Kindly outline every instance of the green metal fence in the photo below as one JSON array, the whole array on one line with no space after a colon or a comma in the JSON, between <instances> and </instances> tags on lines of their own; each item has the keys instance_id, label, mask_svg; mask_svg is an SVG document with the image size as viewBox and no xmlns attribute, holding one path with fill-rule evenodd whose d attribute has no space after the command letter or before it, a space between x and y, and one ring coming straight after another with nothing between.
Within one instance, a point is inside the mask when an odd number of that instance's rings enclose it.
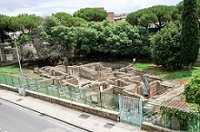
<instances>
[{"instance_id":1,"label":"green metal fence","mask_svg":"<svg viewBox=\"0 0 200 132\"><path fill-rule=\"evenodd\" d=\"M95 92L90 90L77 88L69 86L53 85L51 83L42 81L41 80L24 78L8 75L4 74L0 74L0 83L12 86L18 88L24 88L27 90L36 92L59 98L81 103L89 105L94 107L98 107L116 111L119 111L119 106L118 108L119 102L118 95L111 94L105 93Z\"/></svg>"}]
</instances>

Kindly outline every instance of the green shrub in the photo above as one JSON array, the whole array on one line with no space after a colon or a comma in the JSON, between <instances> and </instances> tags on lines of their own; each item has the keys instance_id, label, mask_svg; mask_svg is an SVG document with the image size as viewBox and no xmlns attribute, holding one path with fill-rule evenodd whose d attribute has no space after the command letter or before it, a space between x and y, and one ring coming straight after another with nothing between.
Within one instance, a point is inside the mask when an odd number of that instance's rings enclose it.
<instances>
[{"instance_id":1,"label":"green shrub","mask_svg":"<svg viewBox=\"0 0 200 132\"><path fill-rule=\"evenodd\" d=\"M199 105L200 99L200 77L198 76L194 76L191 80L189 84L186 85L185 90L186 98L187 102L192 103L198 103Z\"/></svg>"},{"instance_id":2,"label":"green shrub","mask_svg":"<svg viewBox=\"0 0 200 132\"><path fill-rule=\"evenodd\" d=\"M153 36L151 39L151 48L152 52L151 53L154 63L159 66L160 65L165 68L169 70L179 69L181 65L181 59L180 61L181 56L180 49L180 37L181 39L179 28L178 26L172 23L170 23L167 25Z\"/></svg>"}]
</instances>

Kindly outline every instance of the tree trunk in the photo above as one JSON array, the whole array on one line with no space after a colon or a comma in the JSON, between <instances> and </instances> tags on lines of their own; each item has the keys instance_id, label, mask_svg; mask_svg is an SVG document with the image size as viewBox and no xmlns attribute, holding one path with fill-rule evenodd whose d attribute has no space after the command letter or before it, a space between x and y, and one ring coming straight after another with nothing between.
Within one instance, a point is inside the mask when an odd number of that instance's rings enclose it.
<instances>
[{"instance_id":1,"label":"tree trunk","mask_svg":"<svg viewBox=\"0 0 200 132\"><path fill-rule=\"evenodd\" d=\"M192 63L189 63L188 68L189 71L191 71L192 67Z\"/></svg>"}]
</instances>

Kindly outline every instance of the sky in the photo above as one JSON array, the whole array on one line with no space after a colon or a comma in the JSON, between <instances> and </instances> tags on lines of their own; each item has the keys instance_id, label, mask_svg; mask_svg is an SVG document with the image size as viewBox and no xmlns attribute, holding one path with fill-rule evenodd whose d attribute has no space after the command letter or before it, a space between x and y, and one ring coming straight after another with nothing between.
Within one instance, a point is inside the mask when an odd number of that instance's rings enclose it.
<instances>
[{"instance_id":1,"label":"sky","mask_svg":"<svg viewBox=\"0 0 200 132\"><path fill-rule=\"evenodd\" d=\"M0 0L0 14L4 14L10 16L15 16L22 13L35 14L41 16L45 16L53 14L51 13L62 12L66 12L71 14L81 8L92 7L103 7L109 12L115 12L115 14L125 13L129 13L135 11L139 9L150 7L156 5L174 5L178 4L178 3L183 0Z\"/></svg>"}]
</instances>

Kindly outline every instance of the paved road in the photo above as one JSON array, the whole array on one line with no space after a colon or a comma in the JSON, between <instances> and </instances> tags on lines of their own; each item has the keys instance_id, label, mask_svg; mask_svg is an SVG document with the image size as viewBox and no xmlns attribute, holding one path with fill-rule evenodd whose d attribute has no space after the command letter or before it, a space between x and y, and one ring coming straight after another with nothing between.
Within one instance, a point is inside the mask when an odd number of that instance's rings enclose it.
<instances>
[{"instance_id":1,"label":"paved road","mask_svg":"<svg viewBox=\"0 0 200 132\"><path fill-rule=\"evenodd\" d=\"M0 132L87 132L85 131L70 125L51 118L40 114L35 112L21 107L11 103L5 101L0 99Z\"/></svg>"}]
</instances>

